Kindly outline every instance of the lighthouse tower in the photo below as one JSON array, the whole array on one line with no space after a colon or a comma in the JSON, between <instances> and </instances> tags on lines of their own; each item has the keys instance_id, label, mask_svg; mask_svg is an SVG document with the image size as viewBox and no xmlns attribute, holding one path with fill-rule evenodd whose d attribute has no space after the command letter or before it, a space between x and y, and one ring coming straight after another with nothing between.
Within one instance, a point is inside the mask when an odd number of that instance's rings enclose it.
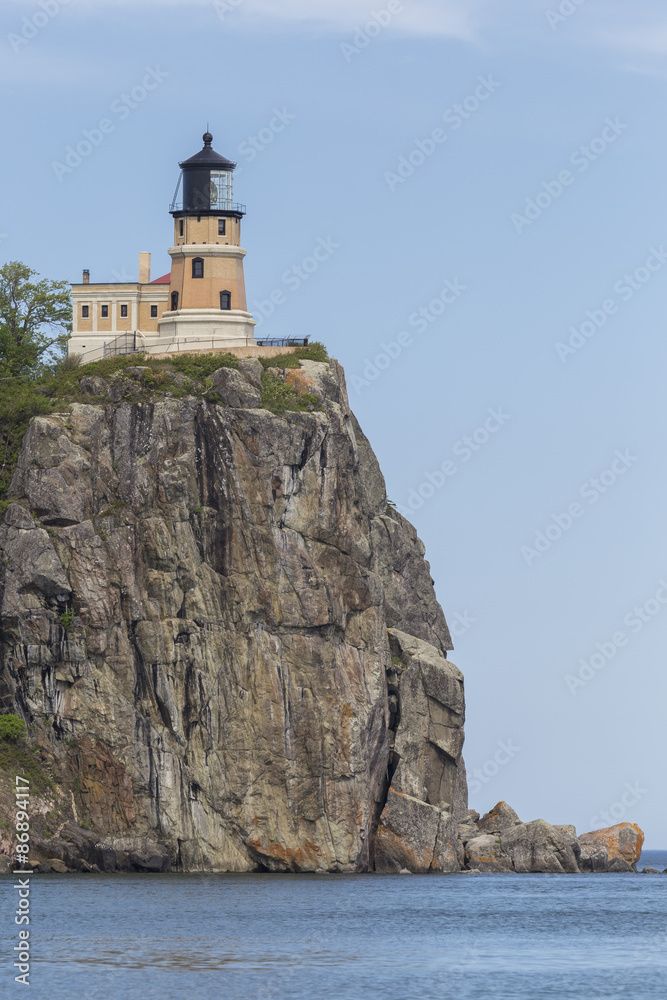
<instances>
[{"instance_id":1,"label":"lighthouse tower","mask_svg":"<svg viewBox=\"0 0 667 1000\"><path fill-rule=\"evenodd\" d=\"M245 206L233 202L233 172L236 165L212 149L213 136L207 131L203 136L204 146L198 153L179 164L182 171L175 198L170 210L174 220L174 245L168 250L172 260L167 309L158 321L159 344L182 350L251 346L255 345L254 330L256 323L247 309L243 261L247 251L241 248L241 221L245 213Z\"/></svg>"}]
</instances>

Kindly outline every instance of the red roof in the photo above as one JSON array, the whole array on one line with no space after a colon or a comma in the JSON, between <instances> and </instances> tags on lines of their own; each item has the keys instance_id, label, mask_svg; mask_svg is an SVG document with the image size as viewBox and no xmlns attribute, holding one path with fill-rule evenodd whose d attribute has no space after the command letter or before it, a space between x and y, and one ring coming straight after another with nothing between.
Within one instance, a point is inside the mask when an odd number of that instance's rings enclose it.
<instances>
[{"instance_id":1,"label":"red roof","mask_svg":"<svg viewBox=\"0 0 667 1000\"><path fill-rule=\"evenodd\" d=\"M151 282L151 284L170 284L171 275L169 273Z\"/></svg>"}]
</instances>

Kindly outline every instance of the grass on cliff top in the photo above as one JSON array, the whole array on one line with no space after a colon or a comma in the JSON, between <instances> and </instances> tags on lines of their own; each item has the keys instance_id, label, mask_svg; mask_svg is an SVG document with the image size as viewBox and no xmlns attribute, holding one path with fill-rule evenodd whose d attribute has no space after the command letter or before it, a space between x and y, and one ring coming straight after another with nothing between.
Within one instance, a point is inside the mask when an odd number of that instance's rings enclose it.
<instances>
[{"instance_id":1,"label":"grass on cliff top","mask_svg":"<svg viewBox=\"0 0 667 1000\"><path fill-rule=\"evenodd\" d=\"M0 518L7 508L9 489L16 465L22 440L33 417L54 412L68 402L82 401L103 402L99 398L87 397L81 388L81 379L91 377L109 378L121 374L127 368L141 366L149 369L142 383L144 388L157 393L170 392L175 396L182 396L195 391L174 385L168 373L176 373L202 384L202 396L206 391L205 380L221 367L238 368L239 359L234 354L215 354L177 354L167 359L156 359L140 354L108 358L78 367L63 366L55 373L36 380L27 379L0 381ZM283 392L273 381L264 387L263 406L275 413L308 409L312 402L293 390ZM319 342L270 359L261 359L264 368L299 368L301 360L328 361L327 349Z\"/></svg>"},{"instance_id":2,"label":"grass on cliff top","mask_svg":"<svg viewBox=\"0 0 667 1000\"><path fill-rule=\"evenodd\" d=\"M306 346L301 346L287 353L271 358L260 358L261 363L265 369L274 368L300 368L300 360L307 360L319 362L325 362L329 360L329 356L326 348L321 342L314 342Z\"/></svg>"}]
</instances>

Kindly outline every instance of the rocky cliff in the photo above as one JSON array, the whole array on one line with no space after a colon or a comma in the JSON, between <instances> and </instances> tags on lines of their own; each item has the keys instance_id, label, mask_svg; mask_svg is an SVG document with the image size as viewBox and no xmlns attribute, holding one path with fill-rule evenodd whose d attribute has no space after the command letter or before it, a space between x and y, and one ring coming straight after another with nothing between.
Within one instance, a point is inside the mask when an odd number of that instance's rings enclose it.
<instances>
[{"instance_id":1,"label":"rocky cliff","mask_svg":"<svg viewBox=\"0 0 667 1000\"><path fill-rule=\"evenodd\" d=\"M293 412L275 413L265 407L266 374L257 360L219 369L205 384L148 365L80 378L76 395L50 414L33 419L23 442L0 535L0 697L3 711L18 714L29 724L42 775L33 815L33 860L57 857L69 865L213 871L454 871L465 862L458 831L468 809L463 757L464 679L447 658L451 639L416 532L387 502L383 478L374 455L350 409L339 364L303 361L301 377L312 403ZM290 372L275 371L271 378L290 381Z\"/></svg>"}]
</instances>

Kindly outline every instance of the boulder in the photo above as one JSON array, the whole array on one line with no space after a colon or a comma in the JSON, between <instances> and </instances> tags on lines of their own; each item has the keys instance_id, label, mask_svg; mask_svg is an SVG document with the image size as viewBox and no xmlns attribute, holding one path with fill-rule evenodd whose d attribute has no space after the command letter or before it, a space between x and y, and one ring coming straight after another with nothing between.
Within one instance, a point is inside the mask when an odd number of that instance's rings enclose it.
<instances>
[{"instance_id":1,"label":"boulder","mask_svg":"<svg viewBox=\"0 0 667 1000\"><path fill-rule=\"evenodd\" d=\"M36 870L41 873L57 873L64 874L69 872L70 870L64 862L57 858L51 858L42 862L38 865Z\"/></svg>"},{"instance_id":2,"label":"boulder","mask_svg":"<svg viewBox=\"0 0 667 1000\"><path fill-rule=\"evenodd\" d=\"M238 364L238 371L254 386L261 392L262 386L262 375L264 370L260 361L255 358L241 359Z\"/></svg>"},{"instance_id":3,"label":"boulder","mask_svg":"<svg viewBox=\"0 0 667 1000\"><path fill-rule=\"evenodd\" d=\"M505 801L500 801L494 808L480 819L477 820L477 826L480 832L489 834L493 833L500 834L522 823L515 811Z\"/></svg>"},{"instance_id":4,"label":"boulder","mask_svg":"<svg viewBox=\"0 0 667 1000\"><path fill-rule=\"evenodd\" d=\"M625 822L612 827L583 834L578 839L581 851L579 864L582 871L593 872L636 872L644 840L644 833L636 824Z\"/></svg>"},{"instance_id":5,"label":"boulder","mask_svg":"<svg viewBox=\"0 0 667 1000\"><path fill-rule=\"evenodd\" d=\"M383 811L375 842L375 871L382 873L399 873L404 869L411 873L454 872L460 869L456 848L447 834L450 818L449 813L423 801L390 788L386 805Z\"/></svg>"},{"instance_id":6,"label":"boulder","mask_svg":"<svg viewBox=\"0 0 667 1000\"><path fill-rule=\"evenodd\" d=\"M234 408L258 408L261 404L261 392L253 385L238 371L232 368L221 368L210 376L211 387L218 392L224 405Z\"/></svg>"},{"instance_id":7,"label":"boulder","mask_svg":"<svg viewBox=\"0 0 667 1000\"><path fill-rule=\"evenodd\" d=\"M112 873L116 871L118 867L117 855L114 849L105 845L96 844L91 857L94 866L98 868L101 872L108 873Z\"/></svg>"},{"instance_id":8,"label":"boulder","mask_svg":"<svg viewBox=\"0 0 667 1000\"><path fill-rule=\"evenodd\" d=\"M87 861L85 859L81 859L80 864L80 870L84 873L95 873L100 874L101 872L99 867L95 864L91 864Z\"/></svg>"},{"instance_id":9,"label":"boulder","mask_svg":"<svg viewBox=\"0 0 667 1000\"><path fill-rule=\"evenodd\" d=\"M644 868L643 868L641 873L644 874L648 873L649 874L660 874L659 870L652 867L646 867Z\"/></svg>"},{"instance_id":10,"label":"boulder","mask_svg":"<svg viewBox=\"0 0 667 1000\"><path fill-rule=\"evenodd\" d=\"M465 855L466 869L478 872L509 873L514 871L512 861L508 854L503 850L501 839L494 834L482 834L468 841L465 846Z\"/></svg>"},{"instance_id":11,"label":"boulder","mask_svg":"<svg viewBox=\"0 0 667 1000\"><path fill-rule=\"evenodd\" d=\"M0 874L5 874L9 873L12 869L12 862L11 858L7 855L0 855Z\"/></svg>"},{"instance_id":12,"label":"boulder","mask_svg":"<svg viewBox=\"0 0 667 1000\"><path fill-rule=\"evenodd\" d=\"M576 873L580 870L577 862L578 848L574 827L553 826L541 819L529 823L513 822L516 813L505 803L500 803L484 820L496 813L496 818L487 821L487 826L497 826L502 824L502 829L491 833L481 833L465 842L466 868L485 872L554 873Z\"/></svg>"},{"instance_id":13,"label":"boulder","mask_svg":"<svg viewBox=\"0 0 667 1000\"><path fill-rule=\"evenodd\" d=\"M169 870L170 864L170 860L168 855L159 853L152 853L148 852L133 852L129 854L130 861L134 869L138 871L153 872L165 872Z\"/></svg>"},{"instance_id":14,"label":"boulder","mask_svg":"<svg viewBox=\"0 0 667 1000\"><path fill-rule=\"evenodd\" d=\"M78 382L82 393L98 397L108 397L110 390L109 383L102 378L95 376L85 376Z\"/></svg>"},{"instance_id":15,"label":"boulder","mask_svg":"<svg viewBox=\"0 0 667 1000\"><path fill-rule=\"evenodd\" d=\"M514 870L518 872L549 873L579 873L579 868L575 851L573 847L573 828L554 826L541 819L515 826L501 834L502 848L511 858Z\"/></svg>"}]
</instances>

